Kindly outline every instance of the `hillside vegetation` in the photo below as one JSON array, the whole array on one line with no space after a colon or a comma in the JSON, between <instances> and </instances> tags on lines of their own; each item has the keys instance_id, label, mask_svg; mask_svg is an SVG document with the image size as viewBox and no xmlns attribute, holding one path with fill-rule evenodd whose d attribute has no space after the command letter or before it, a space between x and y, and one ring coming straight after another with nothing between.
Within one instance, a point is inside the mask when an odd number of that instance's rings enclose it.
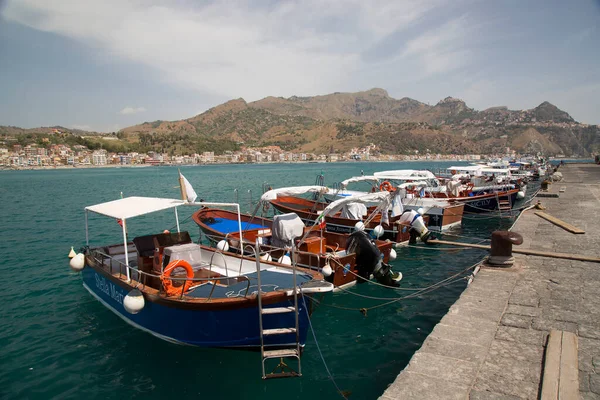
<instances>
[{"instance_id":1,"label":"hillside vegetation","mask_svg":"<svg viewBox=\"0 0 600 400\"><path fill-rule=\"evenodd\" d=\"M249 103L241 99L231 100L193 117L184 120L146 122L123 129L115 134L119 139L108 144L87 138L85 140L109 146L119 146L130 151L162 151L174 154L208 151L213 151L218 154L245 146L259 147L278 146L287 151L323 153L340 152L373 144L378 147L381 153L402 154L421 152L462 154L473 153L487 154L503 152L507 147L522 153L541 153L549 155L586 156L600 151L600 130L598 126L579 124L566 112L547 102L529 110L510 110L505 107L494 107L481 111L470 108L462 100L448 97L432 106L409 98L393 99L384 89L374 89L355 93L339 93L310 97L269 97ZM32 134L31 130L22 130L12 127L1 127L0 134Z\"/></svg>"}]
</instances>

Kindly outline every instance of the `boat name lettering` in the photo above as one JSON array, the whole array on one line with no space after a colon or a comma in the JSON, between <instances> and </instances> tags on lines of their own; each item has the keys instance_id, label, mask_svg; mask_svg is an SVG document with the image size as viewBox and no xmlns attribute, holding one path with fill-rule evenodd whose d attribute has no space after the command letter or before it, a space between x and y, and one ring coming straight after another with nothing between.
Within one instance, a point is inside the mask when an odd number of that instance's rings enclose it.
<instances>
[{"instance_id":1,"label":"boat name lettering","mask_svg":"<svg viewBox=\"0 0 600 400\"><path fill-rule=\"evenodd\" d=\"M330 232L345 233L349 233L353 230L349 227L346 227L338 225L331 224L327 224L327 230Z\"/></svg>"},{"instance_id":2,"label":"boat name lettering","mask_svg":"<svg viewBox=\"0 0 600 400\"><path fill-rule=\"evenodd\" d=\"M490 205L491 200L489 199L483 199L485 200L481 200L474 202L470 203L471 206L475 207L479 207L486 206Z\"/></svg>"},{"instance_id":3,"label":"boat name lettering","mask_svg":"<svg viewBox=\"0 0 600 400\"><path fill-rule=\"evenodd\" d=\"M96 275L95 279L97 288L104 293L109 296L114 300L123 305L123 298L124 298L123 294L118 291L116 287L113 283L109 282L104 278L98 275Z\"/></svg>"}]
</instances>

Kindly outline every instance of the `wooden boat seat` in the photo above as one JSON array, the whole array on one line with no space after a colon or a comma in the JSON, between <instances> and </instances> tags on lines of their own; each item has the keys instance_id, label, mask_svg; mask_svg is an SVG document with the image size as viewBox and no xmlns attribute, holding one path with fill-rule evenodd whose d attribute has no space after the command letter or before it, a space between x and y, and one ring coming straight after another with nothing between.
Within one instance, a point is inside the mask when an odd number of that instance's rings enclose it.
<instances>
[{"instance_id":1,"label":"wooden boat seat","mask_svg":"<svg viewBox=\"0 0 600 400\"><path fill-rule=\"evenodd\" d=\"M188 231L174 233L165 233L141 236L134 238L133 241L137 254L137 264L140 271L156 275L160 274L160 260L155 260L157 253L161 259L163 248L176 244L191 243L192 241ZM142 281L147 285L156 289L160 289L160 279L152 276L144 275Z\"/></svg>"}]
</instances>

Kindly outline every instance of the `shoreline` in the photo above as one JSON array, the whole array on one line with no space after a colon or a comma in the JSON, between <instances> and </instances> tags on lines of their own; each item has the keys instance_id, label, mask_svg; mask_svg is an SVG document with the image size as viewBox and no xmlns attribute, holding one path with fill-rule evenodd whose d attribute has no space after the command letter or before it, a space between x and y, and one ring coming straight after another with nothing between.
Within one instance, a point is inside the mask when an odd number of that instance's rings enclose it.
<instances>
[{"instance_id":1,"label":"shoreline","mask_svg":"<svg viewBox=\"0 0 600 400\"><path fill-rule=\"evenodd\" d=\"M11 167L0 167L0 171L21 171L44 170L62 170L85 169L118 168L135 168L158 167L196 167L230 165L261 165L298 164L332 164L355 163L379 163L402 162L470 162L470 160L439 159L435 160L366 160L357 161L349 160L329 162L323 161L295 161L273 162L252 162L224 163L209 163L187 164L162 164L158 165L146 164L120 165L115 164L101 165L86 165L70 166L66 165L52 166Z\"/></svg>"},{"instance_id":2,"label":"shoreline","mask_svg":"<svg viewBox=\"0 0 600 400\"><path fill-rule=\"evenodd\" d=\"M124 165L118 164L96 165L83 165L71 166L67 165L49 166L13 167L0 166L0 171L26 171L49 170L97 169L108 168L136 168L159 167L195 167L230 165L259 165L300 164L327 164L360 163L381 163L404 162L466 162L471 163L482 160L430 159L418 160L346 160L329 162L325 161L294 161L249 162L227 163L208 163L186 164L159 164L155 165L151 164L136 164ZM593 163L594 159L584 158L559 158L549 158L549 162L556 161L564 161L569 164L580 163Z\"/></svg>"}]
</instances>

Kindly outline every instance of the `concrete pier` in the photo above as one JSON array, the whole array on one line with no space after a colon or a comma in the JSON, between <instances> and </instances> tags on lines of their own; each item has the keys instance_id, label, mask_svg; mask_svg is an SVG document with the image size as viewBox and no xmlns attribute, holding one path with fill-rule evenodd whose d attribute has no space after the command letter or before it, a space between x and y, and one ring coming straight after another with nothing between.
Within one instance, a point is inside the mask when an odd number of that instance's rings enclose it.
<instances>
[{"instance_id":1,"label":"concrete pier","mask_svg":"<svg viewBox=\"0 0 600 400\"><path fill-rule=\"evenodd\" d=\"M600 399L600 263L595 263L519 255L515 255L515 266L507 269L483 267L472 282L433 330L407 366L379 399L417 399L539 399L545 348L550 330L554 329L576 333L578 337L579 392L582 399ZM600 257L600 166L591 164L567 165L560 168L565 180L552 184L567 188L558 198L541 199L546 212L586 231L584 235L574 235L535 215L533 210L523 213L512 230L524 236L523 248Z\"/></svg>"}]
</instances>

